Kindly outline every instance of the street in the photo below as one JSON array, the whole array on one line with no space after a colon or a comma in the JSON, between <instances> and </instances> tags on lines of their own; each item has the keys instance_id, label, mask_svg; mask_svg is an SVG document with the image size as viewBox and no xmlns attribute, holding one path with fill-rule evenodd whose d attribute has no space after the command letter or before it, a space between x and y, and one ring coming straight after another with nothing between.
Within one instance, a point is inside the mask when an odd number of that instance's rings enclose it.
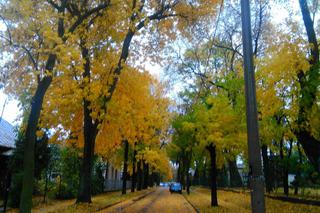
<instances>
[{"instance_id":1,"label":"street","mask_svg":"<svg viewBox=\"0 0 320 213\"><path fill-rule=\"evenodd\" d=\"M164 212L168 213L173 212L177 213L179 212L188 213L192 213L196 211L193 208L188 202L181 194L175 193L171 194L168 188L161 187L156 189L156 191L137 201L131 200L125 201L118 204L109 208L100 211L100 213L106 213L129 212L138 212L151 213Z\"/></svg>"}]
</instances>

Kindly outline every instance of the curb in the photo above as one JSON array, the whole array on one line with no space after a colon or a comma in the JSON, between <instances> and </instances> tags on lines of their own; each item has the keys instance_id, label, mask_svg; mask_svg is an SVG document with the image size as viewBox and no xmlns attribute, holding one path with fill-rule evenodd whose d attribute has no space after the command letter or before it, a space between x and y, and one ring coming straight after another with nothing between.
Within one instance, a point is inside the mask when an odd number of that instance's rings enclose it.
<instances>
[{"instance_id":1,"label":"curb","mask_svg":"<svg viewBox=\"0 0 320 213\"><path fill-rule=\"evenodd\" d=\"M115 202L115 203L108 204L107 206L102 207L95 210L95 212L101 211L116 205L126 201L126 199L124 200ZM151 190L153 191L147 192L139 196L132 198L132 201L135 202L144 198L150 194L155 192L155 190Z\"/></svg>"},{"instance_id":2,"label":"curb","mask_svg":"<svg viewBox=\"0 0 320 213\"><path fill-rule=\"evenodd\" d=\"M285 202L295 203L309 205L316 206L320 206L320 201L318 200L310 200L299 198L290 197L280 196L264 195L267 197L271 199L278 200Z\"/></svg>"},{"instance_id":3,"label":"curb","mask_svg":"<svg viewBox=\"0 0 320 213\"><path fill-rule=\"evenodd\" d=\"M155 190L153 190L151 191L146 193L136 198L134 198L131 200L135 202L140 200L144 198L150 194L155 192Z\"/></svg>"},{"instance_id":4,"label":"curb","mask_svg":"<svg viewBox=\"0 0 320 213\"><path fill-rule=\"evenodd\" d=\"M190 204L197 213L200 213L200 210L187 199L185 195L183 195L184 199Z\"/></svg>"},{"instance_id":5,"label":"curb","mask_svg":"<svg viewBox=\"0 0 320 213\"><path fill-rule=\"evenodd\" d=\"M304 198L289 197L283 196L271 195L265 194L264 196L274 200L279 200L285 202L301 204L316 206L320 206L320 201L318 200L302 199ZM232 189L220 188L219 190L227 191L228 192L241 193L245 193L250 194L250 192L244 191L245 192Z\"/></svg>"}]
</instances>

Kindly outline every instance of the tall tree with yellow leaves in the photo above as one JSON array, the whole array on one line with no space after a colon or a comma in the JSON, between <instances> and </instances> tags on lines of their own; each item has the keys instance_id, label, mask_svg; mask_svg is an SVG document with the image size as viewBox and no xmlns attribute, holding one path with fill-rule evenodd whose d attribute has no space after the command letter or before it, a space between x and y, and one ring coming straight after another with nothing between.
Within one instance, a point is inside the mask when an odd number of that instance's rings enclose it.
<instances>
[{"instance_id":1,"label":"tall tree with yellow leaves","mask_svg":"<svg viewBox=\"0 0 320 213\"><path fill-rule=\"evenodd\" d=\"M228 156L237 155L244 152L245 148L245 141L246 137L245 132L245 127L242 104L240 102L239 107L232 106L226 92L224 91L213 90L211 95L202 98L191 106L188 112L177 119L173 126L175 130L173 141L175 145L174 149L179 152L186 152L187 156L192 153L192 149L198 149L209 152L211 165L210 170L211 198L211 206L218 206L217 193L217 182L216 178L217 174L217 168L222 166L225 160L228 160ZM189 163L185 163L186 167L185 170L189 171L190 166Z\"/></svg>"},{"instance_id":2,"label":"tall tree with yellow leaves","mask_svg":"<svg viewBox=\"0 0 320 213\"><path fill-rule=\"evenodd\" d=\"M30 26L42 20L40 17L28 18L32 15L46 14L46 25L38 25L47 27L45 33L56 30L52 33L48 33L50 38L48 47L54 51L45 52L44 66L34 98L31 108L30 121L27 127L27 138L34 138L44 96L55 75L63 75L67 71L60 68L64 66L71 70L76 66L77 73L73 76L78 79L81 74L83 91L84 117L84 158L82 169L78 202L90 202L90 183L87 178L90 178L95 138L98 132L98 128L101 123L106 112L107 104L111 99L115 89L121 72L129 55L129 48L133 38L140 30L145 29L152 31L152 26L156 26L160 20L167 19L167 24L163 25L161 29L166 29L174 23L181 29L195 19L195 14L202 15L213 12L211 5L214 1L194 1L189 3L176 0L160 1L132 1L110 4L110 1L85 1L81 2L65 1L49 1L24 1L22 5L17 1L8 1L12 3L2 7L9 13L15 11L7 8L13 8L19 4L19 12L14 14L22 14L21 19L16 21L17 25L11 24L13 28L19 24L30 23ZM100 66L105 70L104 75L107 82L104 88L96 86L91 86L90 79L91 64L95 64L91 57L97 58L97 54L92 54L94 44L95 53L102 52L109 55L109 62L102 63L100 58ZM25 158L29 169L33 168L28 159L32 158L32 143L27 143L30 150ZM68 44L68 47L73 46L72 51L61 47L57 44ZM94 95L93 88L100 91L98 101ZM52 73L57 60L60 66L56 73ZM64 57L59 58L55 51L60 51L64 53ZM25 177L31 177L32 173L26 168ZM31 200L30 189L25 197ZM72 56L77 59L64 60ZM56 23L56 27L52 27L52 23ZM100 102L96 106L93 102L93 98L95 103ZM105 10L112 6L112 10ZM10 20L10 16L3 18ZM7 43L12 44L9 38ZM30 35L28 32L22 35ZM8 32L9 37L13 34ZM34 33L36 39L38 34Z\"/></svg>"},{"instance_id":3,"label":"tall tree with yellow leaves","mask_svg":"<svg viewBox=\"0 0 320 213\"><path fill-rule=\"evenodd\" d=\"M141 72L133 68L127 67L119 77L119 83L109 104L107 115L99 128L95 143L95 153L103 156L106 158L113 158L113 153L126 144L137 151L137 145L142 146L156 146L160 147L160 140L166 130L170 116L168 112L169 100L165 97L164 86L145 71ZM82 89L78 88L76 83L72 83L72 77L68 81L65 75L61 79L57 78L50 89L46 101L41 119L41 123L44 128L56 129L56 138L61 139L63 141L65 137L69 137L69 142L78 142L79 147L84 145L83 128L83 116L81 94ZM60 93L64 97L66 97L66 101L61 101L55 94ZM122 157L117 157L121 162L128 163L124 161ZM117 165L122 164L117 161ZM122 153L127 154L124 150ZM72 96L74 98L67 99Z\"/></svg>"},{"instance_id":4,"label":"tall tree with yellow leaves","mask_svg":"<svg viewBox=\"0 0 320 213\"><path fill-rule=\"evenodd\" d=\"M134 37L141 29L149 29L162 20L167 20L172 23L176 22L178 27L181 27L199 16L211 14L213 10L210 4L215 1L196 1L189 3L182 1L149 1L147 2L143 0L139 1L134 0L121 4L115 5L114 14L110 13L111 17L123 17L123 19L116 19L114 23L117 28L110 32L111 39L114 36L117 45L112 45L115 47L112 52L116 62L109 64L110 68L108 73L104 73L108 76L107 86L102 91L102 95L98 96L99 103L96 107L92 106L92 100L84 99L84 152L79 192L77 202L91 202L90 188L90 183L89 179L91 175L92 166L91 165L94 148L95 139L99 131L99 126L103 123L103 118L107 113L107 108L110 101L116 88L121 72L124 68L129 55L129 48ZM89 74L90 66L90 54L85 43L82 52L85 62L85 72ZM86 74L88 81L90 83L90 75ZM97 26L100 31L101 29L99 26ZM109 46L111 50L113 46ZM92 93L89 88L89 93ZM91 31L89 27L86 28ZM93 114L98 117L92 116ZM175 17L178 19L173 19Z\"/></svg>"},{"instance_id":5,"label":"tall tree with yellow leaves","mask_svg":"<svg viewBox=\"0 0 320 213\"><path fill-rule=\"evenodd\" d=\"M79 3L64 0L58 1L30 1L32 0L18 1L13 0L5 2L1 6L1 18L6 27L6 34L1 36L4 55L5 54L12 56L12 60L7 60L7 67L16 78L16 82L22 79L25 88L31 96L30 111L26 127L25 136L24 170L23 185L21 196L20 212L31 212L34 170L34 145L36 137L36 132L39 118L44 97L51 83L53 78L57 74L55 67L57 63L66 63L73 57L68 54L68 46L72 48L72 43L68 43L69 38L78 28L84 20L90 19L109 6L109 1L86 1ZM82 5L86 9L76 14L74 9ZM18 90L16 94L19 98L21 94Z\"/></svg>"}]
</instances>

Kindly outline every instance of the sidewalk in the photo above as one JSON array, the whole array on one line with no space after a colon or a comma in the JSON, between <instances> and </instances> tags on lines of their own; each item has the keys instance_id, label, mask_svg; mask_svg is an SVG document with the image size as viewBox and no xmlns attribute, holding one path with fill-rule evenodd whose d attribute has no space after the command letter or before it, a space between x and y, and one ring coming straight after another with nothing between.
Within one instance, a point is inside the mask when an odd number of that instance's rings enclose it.
<instances>
[{"instance_id":1,"label":"sidewalk","mask_svg":"<svg viewBox=\"0 0 320 213\"><path fill-rule=\"evenodd\" d=\"M82 213L95 212L105 208L109 207L125 200L133 198L142 196L155 189L150 188L152 189L148 189L132 193L128 190L126 195L121 195L121 191L112 192L108 192L103 194L97 195L92 197L92 203L88 204L75 204L76 199L66 200L56 200L47 204L42 204L33 208L32 211L34 213L74 213ZM14 213L18 212L18 209L11 209L7 212Z\"/></svg>"}]
</instances>

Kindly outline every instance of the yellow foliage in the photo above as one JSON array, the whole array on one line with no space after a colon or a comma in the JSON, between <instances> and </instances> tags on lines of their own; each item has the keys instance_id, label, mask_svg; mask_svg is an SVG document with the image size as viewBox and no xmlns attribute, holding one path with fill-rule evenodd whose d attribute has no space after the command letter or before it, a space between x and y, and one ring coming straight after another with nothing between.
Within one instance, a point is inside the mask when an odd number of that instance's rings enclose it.
<instances>
[{"instance_id":1,"label":"yellow foliage","mask_svg":"<svg viewBox=\"0 0 320 213\"><path fill-rule=\"evenodd\" d=\"M138 156L137 154L137 159L144 160L145 160L145 162L149 164L149 168L151 171L158 172L162 175L166 176L168 180L172 178L172 169L170 165L169 160L166 154L166 153L161 150L154 150L147 148L143 150L139 152Z\"/></svg>"}]
</instances>

